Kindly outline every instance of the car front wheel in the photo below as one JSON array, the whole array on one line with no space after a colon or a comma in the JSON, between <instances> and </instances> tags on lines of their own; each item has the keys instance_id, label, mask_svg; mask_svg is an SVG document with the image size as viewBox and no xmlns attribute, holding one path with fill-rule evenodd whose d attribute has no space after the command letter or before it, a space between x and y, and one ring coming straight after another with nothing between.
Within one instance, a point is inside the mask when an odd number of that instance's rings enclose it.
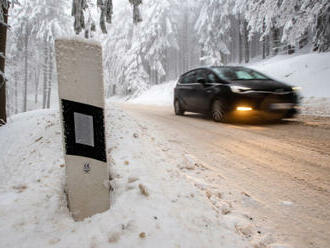
<instances>
[{"instance_id":1,"label":"car front wheel","mask_svg":"<svg viewBox=\"0 0 330 248\"><path fill-rule=\"evenodd\" d=\"M215 100L212 105L211 114L212 119L216 122L224 122L225 118L225 111L223 102L220 100Z\"/></svg>"},{"instance_id":2,"label":"car front wheel","mask_svg":"<svg viewBox=\"0 0 330 248\"><path fill-rule=\"evenodd\" d=\"M180 103L179 100L175 100L174 104L175 114L178 115L182 115L180 116L184 115L184 111L185 112L182 108Z\"/></svg>"}]
</instances>

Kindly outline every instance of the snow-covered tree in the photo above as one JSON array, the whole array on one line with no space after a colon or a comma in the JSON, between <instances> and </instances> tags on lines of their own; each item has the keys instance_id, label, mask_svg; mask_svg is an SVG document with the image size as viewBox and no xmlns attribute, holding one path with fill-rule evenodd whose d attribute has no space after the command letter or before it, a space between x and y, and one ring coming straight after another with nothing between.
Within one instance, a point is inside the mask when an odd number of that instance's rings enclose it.
<instances>
[{"instance_id":1,"label":"snow-covered tree","mask_svg":"<svg viewBox=\"0 0 330 248\"><path fill-rule=\"evenodd\" d=\"M106 55L106 64L113 81L109 83L111 86L116 85L116 89L123 94L134 94L142 89L147 87L147 85L160 83L165 80L167 66L167 56L169 56L169 49L178 49L178 43L176 39L177 35L177 26L174 17L177 13L174 7L178 1L171 0L161 1L149 0L144 3L144 7L147 11L143 12L144 21L137 25L119 21L122 17L128 15L128 10L127 5L120 7L115 13L114 22L119 23L111 29L109 37L105 44L105 49L111 49L111 53Z\"/></svg>"},{"instance_id":2,"label":"snow-covered tree","mask_svg":"<svg viewBox=\"0 0 330 248\"><path fill-rule=\"evenodd\" d=\"M23 97L18 97L21 104L15 107L15 113L18 108L23 111L28 110L29 106L29 96L34 91L35 97L38 101L39 87L39 79L43 76L43 107L50 107L51 90L54 79L54 52L53 43L56 36L70 33L71 20L69 12L68 0L58 0L56 4L49 0L35 0L33 1L21 0L20 5L11 10L9 24L11 27L8 39L11 48L8 55L11 61L9 70L11 74L9 91L13 92L17 92L16 86L23 89ZM15 57L17 63L11 63ZM23 79L20 74L24 75ZM23 80L24 84L21 83Z\"/></svg>"},{"instance_id":3,"label":"snow-covered tree","mask_svg":"<svg viewBox=\"0 0 330 248\"><path fill-rule=\"evenodd\" d=\"M90 12L90 8L93 8L95 5L89 0L72 0L72 15L74 18L74 29L77 35L83 30L90 32L90 26L86 25L85 16L85 11ZM112 0L95 0L97 4L96 5L100 10L100 27L103 33L107 33L106 23L111 24L112 22L113 9L113 5ZM142 21L140 12L139 7L142 3L142 0L129 0L129 2L133 7L133 22L136 24ZM85 35L86 39L89 35ZM94 30L95 26L92 26Z\"/></svg>"},{"instance_id":4,"label":"snow-covered tree","mask_svg":"<svg viewBox=\"0 0 330 248\"><path fill-rule=\"evenodd\" d=\"M20 0L22 4L11 13L10 23L12 27L9 36L10 42L8 58L9 69L7 73L10 81L9 95L17 97L10 98L11 113L23 108L28 94L35 93L35 98L38 102L38 93L43 93L43 107L49 106L51 91L54 79L53 41L58 34L70 32L74 20L74 30L88 38L100 40L104 46L104 54L105 78L109 94L135 95L152 85L175 79L184 72L202 64L215 65L247 62L256 57L264 58L286 52L292 52L305 46L313 44L314 50L322 52L330 49L330 4L328 0L164 0L144 0L140 14L141 0L64 0L55 1L47 0ZM24 97L20 99L21 92L16 90L17 86L25 90ZM106 26L110 23L115 23L110 29ZM39 90L41 84L43 80L43 90ZM97 29L109 35L102 35ZM9 1L1 0L1 5ZM11 63L18 60L17 64Z\"/></svg>"},{"instance_id":5,"label":"snow-covered tree","mask_svg":"<svg viewBox=\"0 0 330 248\"><path fill-rule=\"evenodd\" d=\"M306 35L312 36L315 50L321 51L325 51L329 49L330 35L329 27L330 13L330 2L327 0L257 0L253 1L249 1L247 5L246 18L249 22L249 26L252 32L258 32L265 36L269 35L273 36L273 41L277 36L281 36L280 41L291 46L298 46L302 39L306 39Z\"/></svg>"},{"instance_id":6,"label":"snow-covered tree","mask_svg":"<svg viewBox=\"0 0 330 248\"><path fill-rule=\"evenodd\" d=\"M226 37L226 33L230 28L230 17L233 6L231 0L207 0L202 3L200 14L196 23L195 27L198 33L200 38L201 50L202 55L201 60L204 64L213 65L219 65L223 64L223 56L230 53L226 45L225 41Z\"/></svg>"}]
</instances>

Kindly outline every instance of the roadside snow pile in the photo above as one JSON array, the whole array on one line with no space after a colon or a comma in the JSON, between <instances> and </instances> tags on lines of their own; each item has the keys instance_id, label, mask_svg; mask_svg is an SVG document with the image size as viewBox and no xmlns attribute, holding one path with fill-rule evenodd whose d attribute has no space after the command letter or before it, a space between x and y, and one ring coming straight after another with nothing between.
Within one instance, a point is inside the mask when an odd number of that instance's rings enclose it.
<instances>
[{"instance_id":1,"label":"roadside snow pile","mask_svg":"<svg viewBox=\"0 0 330 248\"><path fill-rule=\"evenodd\" d=\"M330 97L330 52L326 53L311 53L309 54L292 56L288 55L280 55L267 60L266 60L246 65L249 67L258 70L279 80L286 82L291 85L302 87L302 92L304 97Z\"/></svg>"},{"instance_id":2,"label":"roadside snow pile","mask_svg":"<svg viewBox=\"0 0 330 248\"><path fill-rule=\"evenodd\" d=\"M173 103L173 96L174 88L176 84L176 81L170 81L170 82L154 86L149 89L136 98L128 101L130 103L136 104L155 105L162 105L160 106L168 105L172 105Z\"/></svg>"},{"instance_id":3,"label":"roadside snow pile","mask_svg":"<svg viewBox=\"0 0 330 248\"><path fill-rule=\"evenodd\" d=\"M304 98L302 104L302 113L306 115L325 116L326 116L330 117L330 98L325 98L307 97L309 98Z\"/></svg>"},{"instance_id":4,"label":"roadside snow pile","mask_svg":"<svg viewBox=\"0 0 330 248\"><path fill-rule=\"evenodd\" d=\"M0 247L77 247L81 248L114 247L180 247L184 248L217 247L230 248L251 247L249 238L236 231L239 222L225 222L221 214L213 209L204 193L190 183L177 167L178 161L168 156L160 148L157 138L147 135L148 127L136 122L119 109L111 108L105 117L110 125L107 131L108 143L108 154L110 159L113 191L111 195L112 206L110 210L87 219L81 222L74 222L68 212L64 193L65 173L58 111L52 110L34 111L12 117L7 125L0 128Z\"/></svg>"}]
</instances>

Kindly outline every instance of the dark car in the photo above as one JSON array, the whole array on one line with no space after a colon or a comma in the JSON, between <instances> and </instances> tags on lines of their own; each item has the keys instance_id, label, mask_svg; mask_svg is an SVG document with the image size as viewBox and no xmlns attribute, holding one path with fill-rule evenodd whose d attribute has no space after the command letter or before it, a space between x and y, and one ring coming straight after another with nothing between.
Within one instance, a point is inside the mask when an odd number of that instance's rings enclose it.
<instances>
[{"instance_id":1,"label":"dark car","mask_svg":"<svg viewBox=\"0 0 330 248\"><path fill-rule=\"evenodd\" d=\"M179 115L183 115L185 111L198 113L209 114L215 121L220 122L224 121L228 118L252 119L255 117L265 119L272 119L293 118L298 112L298 107L299 97L297 93L297 88L275 80L261 73L251 69L243 67L229 67L231 66L215 67L206 67L195 69L184 74L180 77L174 91L174 102L175 114Z\"/></svg>"}]
</instances>

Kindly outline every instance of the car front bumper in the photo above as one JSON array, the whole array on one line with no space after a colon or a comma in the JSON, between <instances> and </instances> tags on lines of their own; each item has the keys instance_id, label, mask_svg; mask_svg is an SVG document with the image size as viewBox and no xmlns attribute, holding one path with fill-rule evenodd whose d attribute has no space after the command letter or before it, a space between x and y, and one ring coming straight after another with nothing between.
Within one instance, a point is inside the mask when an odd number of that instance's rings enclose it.
<instances>
[{"instance_id":1,"label":"car front bumper","mask_svg":"<svg viewBox=\"0 0 330 248\"><path fill-rule=\"evenodd\" d=\"M255 118L272 119L291 118L299 113L299 96L294 92L290 92L278 94L272 92L268 93L262 92L251 92L242 94L234 93L232 97L231 102L229 105L229 111L231 115L237 118ZM238 109L244 109L245 107L246 111L241 111Z\"/></svg>"}]
</instances>

